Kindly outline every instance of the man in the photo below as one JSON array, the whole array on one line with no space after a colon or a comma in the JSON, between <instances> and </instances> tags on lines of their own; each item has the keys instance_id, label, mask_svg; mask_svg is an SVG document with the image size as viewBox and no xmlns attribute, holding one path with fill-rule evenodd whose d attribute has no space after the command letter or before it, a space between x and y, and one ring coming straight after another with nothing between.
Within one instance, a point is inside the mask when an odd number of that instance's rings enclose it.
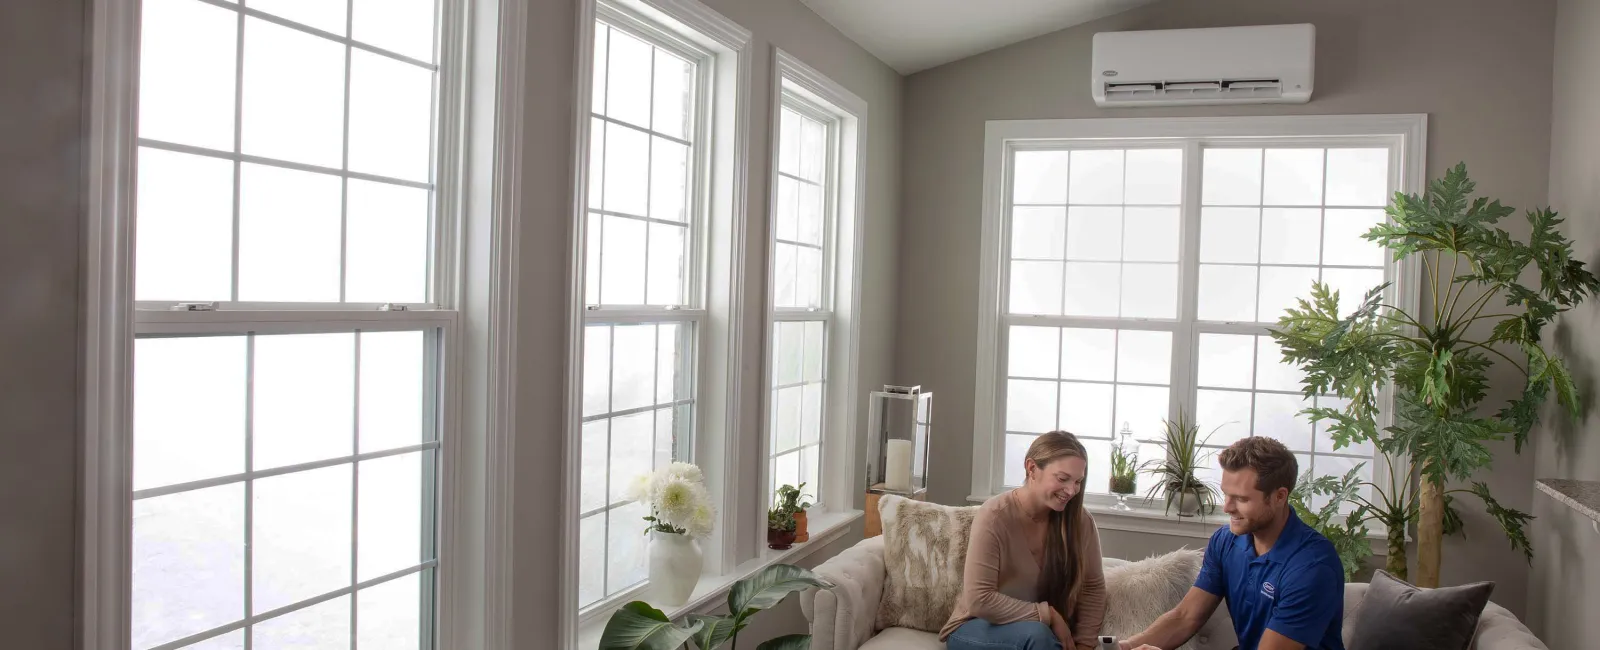
<instances>
[{"instance_id":1,"label":"man","mask_svg":"<svg viewBox=\"0 0 1600 650\"><path fill-rule=\"evenodd\" d=\"M1341 635L1344 582L1342 564L1331 542L1299 519L1287 500L1298 475L1296 457L1280 442L1270 438L1252 437L1237 441L1218 456L1223 470L1221 488L1230 522L1211 536L1198 577L1182 601L1143 632L1120 642L1122 650L1170 650L1188 641L1212 615L1221 601L1226 599L1241 650L1343 650Z\"/></svg>"}]
</instances>

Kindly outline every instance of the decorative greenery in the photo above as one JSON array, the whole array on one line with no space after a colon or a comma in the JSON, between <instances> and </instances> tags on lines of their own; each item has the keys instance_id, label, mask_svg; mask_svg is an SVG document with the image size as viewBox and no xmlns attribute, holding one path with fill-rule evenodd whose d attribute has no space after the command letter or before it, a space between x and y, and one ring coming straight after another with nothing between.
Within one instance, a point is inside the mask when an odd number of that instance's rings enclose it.
<instances>
[{"instance_id":1,"label":"decorative greenery","mask_svg":"<svg viewBox=\"0 0 1600 650\"><path fill-rule=\"evenodd\" d=\"M797 522L794 516L794 513L778 507L768 509L768 530L785 532L794 531L797 526Z\"/></svg>"},{"instance_id":2,"label":"decorative greenery","mask_svg":"<svg viewBox=\"0 0 1600 650\"><path fill-rule=\"evenodd\" d=\"M647 522L646 533L653 531L704 538L714 530L715 512L701 471L696 465L685 463L673 463L653 473L636 476L627 487L625 498L650 505L650 514L642 518Z\"/></svg>"},{"instance_id":3,"label":"decorative greenery","mask_svg":"<svg viewBox=\"0 0 1600 650\"><path fill-rule=\"evenodd\" d=\"M807 483L803 482L797 487L786 484L777 489L776 496L777 508L784 510L792 514L808 509L812 503L808 501L801 501L802 498L812 498L812 495L801 493Z\"/></svg>"},{"instance_id":4,"label":"decorative greenery","mask_svg":"<svg viewBox=\"0 0 1600 650\"><path fill-rule=\"evenodd\" d=\"M1147 461L1140 470L1157 478L1158 482L1147 491L1146 500L1153 500L1158 491L1164 495L1166 503L1166 512L1170 513L1173 503L1186 493L1192 495L1198 500L1202 512L1214 511L1215 505L1220 499L1220 493L1215 485L1201 480L1196 476L1196 471L1207 463L1211 452L1202 452L1198 426L1189 422L1186 414L1181 409L1177 419L1164 421L1166 458Z\"/></svg>"},{"instance_id":5,"label":"decorative greenery","mask_svg":"<svg viewBox=\"0 0 1600 650\"><path fill-rule=\"evenodd\" d=\"M1469 489L1444 490L1446 481L1465 482L1494 460L1486 444L1512 436L1519 454L1539 416L1539 408L1552 391L1568 417L1580 417L1579 394L1565 365L1541 346L1542 328L1600 288L1600 281L1572 256L1571 243L1555 228L1562 221L1548 208L1527 212L1530 236L1523 242L1495 225L1514 210L1483 197L1472 198L1475 187L1462 163L1431 183L1422 196L1397 193L1386 210L1390 222L1373 227L1364 237L1389 249L1396 261L1414 255L1421 260L1431 301L1414 314L1382 300L1387 284L1370 289L1353 309L1341 315L1338 294L1315 282L1311 296L1281 318L1272 335L1283 350L1284 359L1305 369L1304 394L1308 397L1333 394L1350 401L1344 409L1321 406L1303 411L1330 431L1335 449L1366 441L1375 445L1399 471L1388 492L1376 486L1382 508L1356 496L1390 527L1390 572L1405 578L1403 523L1418 522L1420 583L1436 580L1442 535L1462 532L1453 494L1470 493L1479 498L1516 550L1532 561L1524 525L1532 516L1500 505L1481 481ZM1501 362L1513 367L1524 379L1519 395L1492 415L1479 414L1487 392L1489 368ZM1393 424L1379 430L1380 397L1390 385L1394 390ZM1538 280L1531 286L1520 282L1526 270ZM1497 298L1504 306L1484 313ZM1402 550L1397 566L1393 551Z\"/></svg>"},{"instance_id":6,"label":"decorative greenery","mask_svg":"<svg viewBox=\"0 0 1600 650\"><path fill-rule=\"evenodd\" d=\"M761 611L775 606L791 593L809 588L827 589L833 586L809 571L789 564L776 564L767 567L753 576L736 582L728 592L728 614L720 616L690 614L686 625L676 625L661 611L641 601L628 602L608 620L599 644L600 650L676 650L687 647L690 640L698 650L713 650L728 644L729 650L736 650L738 633L747 626L750 618ZM792 634L769 640L758 645L756 650L809 650L810 635Z\"/></svg>"},{"instance_id":7,"label":"decorative greenery","mask_svg":"<svg viewBox=\"0 0 1600 650\"><path fill-rule=\"evenodd\" d=\"M1361 463L1341 477L1325 476L1315 479L1309 470L1300 476L1290 496L1290 502L1303 521L1332 542L1342 561L1346 582L1361 569L1366 559L1373 554L1367 538L1370 533L1365 522L1380 517L1366 505L1358 505L1352 512L1340 514L1345 503L1361 503L1360 494L1363 487L1371 484L1361 481L1360 473L1365 463ZM1319 510L1310 506L1315 496L1326 496L1329 500ZM1404 557L1403 545L1399 557Z\"/></svg>"},{"instance_id":8,"label":"decorative greenery","mask_svg":"<svg viewBox=\"0 0 1600 650\"><path fill-rule=\"evenodd\" d=\"M1138 469L1138 452L1126 453L1121 443L1112 447L1110 490L1113 494L1120 494L1127 495L1136 493L1135 483L1136 473Z\"/></svg>"}]
</instances>

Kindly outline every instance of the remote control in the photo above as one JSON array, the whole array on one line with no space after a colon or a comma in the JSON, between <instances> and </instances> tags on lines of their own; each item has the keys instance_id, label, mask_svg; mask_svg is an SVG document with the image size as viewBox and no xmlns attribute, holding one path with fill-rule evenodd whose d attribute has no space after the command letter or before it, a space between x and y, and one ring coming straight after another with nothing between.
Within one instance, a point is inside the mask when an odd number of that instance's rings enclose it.
<instances>
[{"instance_id":1,"label":"remote control","mask_svg":"<svg viewBox=\"0 0 1600 650\"><path fill-rule=\"evenodd\" d=\"M1099 650L1119 650L1119 646L1115 636L1101 635L1099 638Z\"/></svg>"}]
</instances>

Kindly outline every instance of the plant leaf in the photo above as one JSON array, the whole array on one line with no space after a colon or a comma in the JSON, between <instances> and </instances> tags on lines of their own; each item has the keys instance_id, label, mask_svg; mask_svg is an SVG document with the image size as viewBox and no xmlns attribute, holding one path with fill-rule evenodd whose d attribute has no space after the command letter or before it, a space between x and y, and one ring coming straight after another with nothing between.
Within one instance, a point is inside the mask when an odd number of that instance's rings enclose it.
<instances>
[{"instance_id":1,"label":"plant leaf","mask_svg":"<svg viewBox=\"0 0 1600 650\"><path fill-rule=\"evenodd\" d=\"M1487 485L1482 482L1474 482L1471 491L1485 503L1487 513L1499 522L1513 549L1521 551L1530 565L1532 555L1531 546L1525 532L1525 525L1534 518L1531 514L1501 506L1491 494Z\"/></svg>"},{"instance_id":2,"label":"plant leaf","mask_svg":"<svg viewBox=\"0 0 1600 650\"><path fill-rule=\"evenodd\" d=\"M807 634L791 634L769 640L758 645L756 650L809 650L811 646L811 636Z\"/></svg>"},{"instance_id":3,"label":"plant leaf","mask_svg":"<svg viewBox=\"0 0 1600 650\"><path fill-rule=\"evenodd\" d=\"M700 625L698 632L693 636L696 646L701 650L712 650L719 647L745 626L737 623L732 616L711 616L699 614L691 614L686 618L693 623Z\"/></svg>"},{"instance_id":4,"label":"plant leaf","mask_svg":"<svg viewBox=\"0 0 1600 650\"><path fill-rule=\"evenodd\" d=\"M788 564L775 564L765 568L753 576L736 582L730 589L728 596L729 612L741 618L776 605L791 593L808 588L828 589L834 586L808 570Z\"/></svg>"},{"instance_id":5,"label":"plant leaf","mask_svg":"<svg viewBox=\"0 0 1600 650\"><path fill-rule=\"evenodd\" d=\"M682 628L676 626L659 610L641 601L634 601L626 604L609 619L603 631L598 650L679 650L701 627L698 622Z\"/></svg>"}]
</instances>

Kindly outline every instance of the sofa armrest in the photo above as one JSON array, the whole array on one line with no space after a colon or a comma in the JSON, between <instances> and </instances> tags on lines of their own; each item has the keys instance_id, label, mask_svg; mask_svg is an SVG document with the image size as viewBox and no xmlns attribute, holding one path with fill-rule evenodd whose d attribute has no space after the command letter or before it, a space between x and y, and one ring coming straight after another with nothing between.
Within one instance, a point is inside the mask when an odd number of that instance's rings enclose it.
<instances>
[{"instance_id":1,"label":"sofa armrest","mask_svg":"<svg viewBox=\"0 0 1600 650\"><path fill-rule=\"evenodd\" d=\"M825 590L809 589L801 594L801 608L810 624L812 650L854 650L871 638L886 576L883 537L879 536L861 541L811 570L835 586Z\"/></svg>"},{"instance_id":2,"label":"sofa armrest","mask_svg":"<svg viewBox=\"0 0 1600 650\"><path fill-rule=\"evenodd\" d=\"M1548 650L1547 646L1541 641L1512 613L1499 605L1489 602L1480 616L1472 646L1473 650Z\"/></svg>"}]
</instances>

